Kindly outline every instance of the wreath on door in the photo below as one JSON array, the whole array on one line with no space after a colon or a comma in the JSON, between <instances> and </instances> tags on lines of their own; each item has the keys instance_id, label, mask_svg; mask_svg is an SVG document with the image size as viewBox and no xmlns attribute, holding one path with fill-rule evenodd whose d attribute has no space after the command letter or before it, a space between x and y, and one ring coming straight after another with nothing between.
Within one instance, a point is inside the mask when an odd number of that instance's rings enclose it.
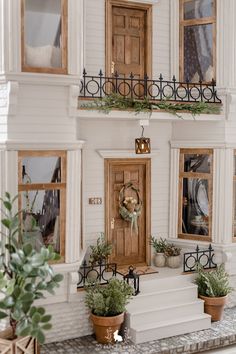
<instances>
[{"instance_id":1,"label":"wreath on door","mask_svg":"<svg viewBox=\"0 0 236 354\"><path fill-rule=\"evenodd\" d=\"M134 187L132 182L127 182L121 189L119 195L119 213L123 220L127 221L131 223L131 234L134 228L135 233L139 232L138 231L138 218L141 214L142 206L142 201L140 197L139 191L138 189ZM131 196L124 196L127 195L127 190L133 190L136 194L136 198Z\"/></svg>"}]
</instances>

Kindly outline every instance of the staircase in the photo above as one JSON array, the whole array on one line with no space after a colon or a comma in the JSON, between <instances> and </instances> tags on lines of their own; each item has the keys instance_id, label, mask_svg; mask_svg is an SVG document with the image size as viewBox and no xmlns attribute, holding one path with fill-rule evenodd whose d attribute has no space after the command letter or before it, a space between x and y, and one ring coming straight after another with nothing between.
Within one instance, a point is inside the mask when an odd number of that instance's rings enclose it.
<instances>
[{"instance_id":1,"label":"staircase","mask_svg":"<svg viewBox=\"0 0 236 354\"><path fill-rule=\"evenodd\" d=\"M141 293L138 296L134 297L127 307L126 325L129 330L130 339L136 344L159 339L206 329L211 327L211 317L204 313L204 302L198 298L197 291L197 286L191 282L191 277L183 274L178 276L159 279L155 278L148 280L143 279L144 275L140 280L140 289Z\"/></svg>"}]
</instances>

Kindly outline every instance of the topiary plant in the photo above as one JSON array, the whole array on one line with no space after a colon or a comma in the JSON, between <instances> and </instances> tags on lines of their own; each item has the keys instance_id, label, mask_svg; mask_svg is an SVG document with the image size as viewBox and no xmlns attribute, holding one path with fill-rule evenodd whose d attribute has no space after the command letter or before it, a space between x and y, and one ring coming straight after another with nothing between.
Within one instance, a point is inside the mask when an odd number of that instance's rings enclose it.
<instances>
[{"instance_id":1,"label":"topiary plant","mask_svg":"<svg viewBox=\"0 0 236 354\"><path fill-rule=\"evenodd\" d=\"M44 343L45 339L44 331L51 329L52 325L50 323L51 315L46 314L44 307L34 306L34 302L39 299L44 298L44 291L54 294L54 289L59 287L59 283L64 278L59 273L55 275L52 268L47 262L57 260L61 258L54 252L52 247L42 247L40 252L36 252L33 248L31 244L23 244L20 229L20 222L21 212L13 213L14 205L18 197L11 199L10 193L6 193L4 199L0 198L4 208L2 211L3 216L2 223L5 227L7 233L1 233L3 240L0 246L0 292L2 295L0 303L0 319L9 317L9 322L12 329L12 338L16 338L17 335L21 336L25 336L29 335L37 339L40 344Z\"/></svg>"},{"instance_id":2,"label":"topiary plant","mask_svg":"<svg viewBox=\"0 0 236 354\"><path fill-rule=\"evenodd\" d=\"M195 282L198 286L198 291L199 295L209 297L221 297L225 296L234 290L233 289L230 285L229 282L229 276L227 272L226 272L223 264L219 265L215 270L205 272L202 266L200 265L197 266L197 270L198 274L196 279Z\"/></svg>"},{"instance_id":3,"label":"topiary plant","mask_svg":"<svg viewBox=\"0 0 236 354\"><path fill-rule=\"evenodd\" d=\"M125 306L126 306L133 293L133 288L124 281L115 278L111 278L107 285L94 284L90 284L85 288L86 292L85 301L86 304L93 314L106 317L109 316L115 316L122 313L126 310Z\"/></svg>"}]
</instances>

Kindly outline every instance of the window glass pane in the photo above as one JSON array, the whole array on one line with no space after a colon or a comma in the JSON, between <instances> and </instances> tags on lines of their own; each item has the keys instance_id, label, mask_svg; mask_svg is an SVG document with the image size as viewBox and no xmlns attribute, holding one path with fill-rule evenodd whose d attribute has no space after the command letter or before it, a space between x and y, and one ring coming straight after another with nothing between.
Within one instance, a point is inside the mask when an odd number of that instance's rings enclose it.
<instances>
[{"instance_id":1,"label":"window glass pane","mask_svg":"<svg viewBox=\"0 0 236 354\"><path fill-rule=\"evenodd\" d=\"M31 67L62 67L62 54L61 50L62 46L61 39L61 0L25 0L25 19L24 23L25 37L25 64Z\"/></svg>"},{"instance_id":2,"label":"window glass pane","mask_svg":"<svg viewBox=\"0 0 236 354\"><path fill-rule=\"evenodd\" d=\"M56 156L50 157L27 157L23 158L22 163L22 180L23 184L34 183L52 183L61 182L61 158Z\"/></svg>"},{"instance_id":3,"label":"window glass pane","mask_svg":"<svg viewBox=\"0 0 236 354\"><path fill-rule=\"evenodd\" d=\"M40 249L41 245L43 244L47 246L52 245L56 252L60 253L60 190L33 190L31 191L25 191L21 193L22 208L24 209L23 222L22 228L23 230L23 237L24 241L30 242L36 249Z\"/></svg>"},{"instance_id":4,"label":"window glass pane","mask_svg":"<svg viewBox=\"0 0 236 354\"><path fill-rule=\"evenodd\" d=\"M213 0L192 0L190 1L186 1L184 4L184 20L195 19L207 17L212 17L213 15Z\"/></svg>"},{"instance_id":5,"label":"window glass pane","mask_svg":"<svg viewBox=\"0 0 236 354\"><path fill-rule=\"evenodd\" d=\"M186 26L184 29L184 81L188 80L191 82L199 82L199 80L210 82L214 78L213 61L213 28L212 24L207 24L208 25Z\"/></svg>"},{"instance_id":6,"label":"window glass pane","mask_svg":"<svg viewBox=\"0 0 236 354\"><path fill-rule=\"evenodd\" d=\"M211 171L212 155L202 154L185 154L184 157L184 172L188 172L205 173L210 173Z\"/></svg>"},{"instance_id":7,"label":"window glass pane","mask_svg":"<svg viewBox=\"0 0 236 354\"><path fill-rule=\"evenodd\" d=\"M209 235L209 209L208 186L208 180L203 179L183 178L183 195L182 218L182 233L190 234L203 235Z\"/></svg>"}]
</instances>

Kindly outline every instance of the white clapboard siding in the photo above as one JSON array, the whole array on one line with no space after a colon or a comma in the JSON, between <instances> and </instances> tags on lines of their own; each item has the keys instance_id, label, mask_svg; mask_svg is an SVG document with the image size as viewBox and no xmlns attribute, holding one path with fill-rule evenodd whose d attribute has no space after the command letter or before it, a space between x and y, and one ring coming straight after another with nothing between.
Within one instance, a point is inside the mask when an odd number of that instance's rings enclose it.
<instances>
[{"instance_id":1,"label":"white clapboard siding","mask_svg":"<svg viewBox=\"0 0 236 354\"><path fill-rule=\"evenodd\" d=\"M100 69L105 70L105 0L86 0L85 5L86 26L85 31L85 66L88 74L96 75ZM169 79L170 71L170 42L169 38L170 34L170 15L169 17L170 10L169 1L164 0L160 0L157 4L153 5L153 74L153 78L158 78L161 72L165 78Z\"/></svg>"},{"instance_id":2,"label":"white clapboard siding","mask_svg":"<svg viewBox=\"0 0 236 354\"><path fill-rule=\"evenodd\" d=\"M99 232L104 231L104 159L98 154L97 150L102 149L118 149L130 150L134 149L134 138L140 135L140 128L138 123L130 122L116 122L100 121L96 128L96 134L94 134L94 122L90 121L80 121L80 138L86 140L86 142L83 153L83 195L84 217L84 235L86 243L89 244L96 239ZM158 149L157 153L152 158L152 181L151 189L152 211L152 234L158 235L167 236L168 232L169 187L169 171L170 167L168 142L171 138L171 123L156 123L156 122L145 128L145 135L151 138L152 149ZM87 200L91 197L102 197L103 202L102 205L89 205Z\"/></svg>"}]
</instances>

